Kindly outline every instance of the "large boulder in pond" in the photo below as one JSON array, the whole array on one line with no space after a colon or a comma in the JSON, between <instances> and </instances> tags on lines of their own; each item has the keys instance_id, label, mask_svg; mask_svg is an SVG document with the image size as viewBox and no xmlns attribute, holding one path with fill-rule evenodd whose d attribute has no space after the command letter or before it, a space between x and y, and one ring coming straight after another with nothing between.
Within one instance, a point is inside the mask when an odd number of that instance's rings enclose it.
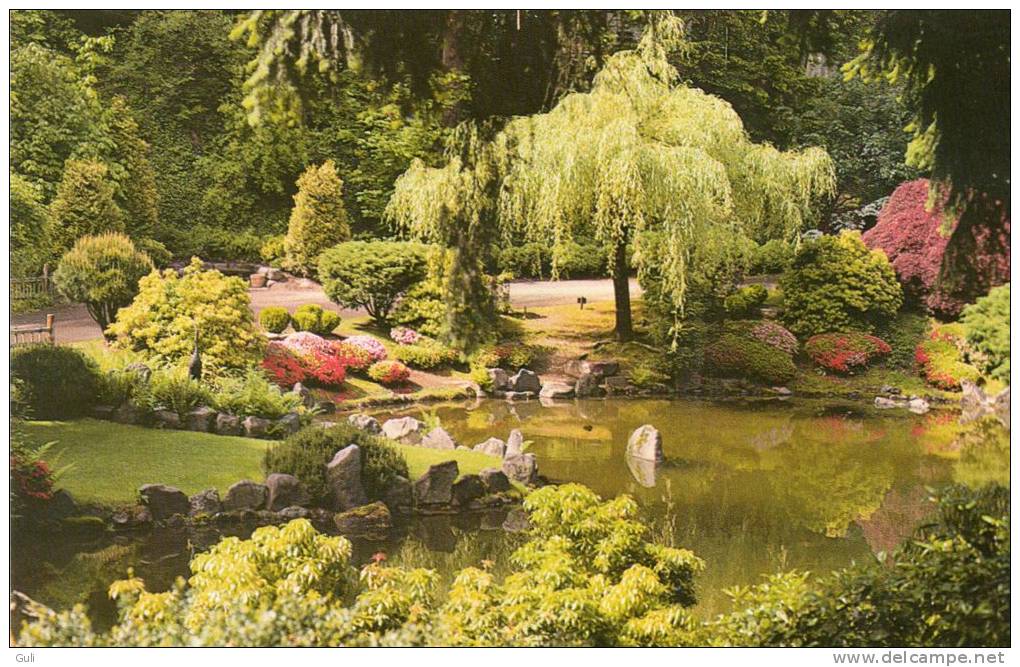
<instances>
[{"instance_id":1,"label":"large boulder in pond","mask_svg":"<svg viewBox=\"0 0 1020 667\"><path fill-rule=\"evenodd\" d=\"M539 398L563 399L573 397L575 391L574 386L563 382L550 381L545 383L542 387L539 393Z\"/></svg>"},{"instance_id":2,"label":"large boulder in pond","mask_svg":"<svg viewBox=\"0 0 1020 667\"><path fill-rule=\"evenodd\" d=\"M260 510L265 508L268 495L268 489L265 485L249 480L242 480L230 486L223 501L223 510L229 512L247 510Z\"/></svg>"},{"instance_id":3,"label":"large boulder in pond","mask_svg":"<svg viewBox=\"0 0 1020 667\"><path fill-rule=\"evenodd\" d=\"M368 415L367 414L353 414L348 416L348 423L360 430L362 430L370 434L377 435L381 433L382 427L377 419Z\"/></svg>"},{"instance_id":4,"label":"large boulder in pond","mask_svg":"<svg viewBox=\"0 0 1020 667\"><path fill-rule=\"evenodd\" d=\"M485 441L474 446L472 450L482 453L502 458L506 450L506 443L502 440L494 437L490 437Z\"/></svg>"},{"instance_id":5,"label":"large boulder in pond","mask_svg":"<svg viewBox=\"0 0 1020 667\"><path fill-rule=\"evenodd\" d=\"M163 521L177 514L187 516L190 507L188 496L175 487L159 484L146 484L138 490L143 503L147 506L154 521Z\"/></svg>"},{"instance_id":6,"label":"large boulder in pond","mask_svg":"<svg viewBox=\"0 0 1020 667\"><path fill-rule=\"evenodd\" d=\"M522 432L518 429L512 429L506 442L506 447L504 451L504 458L509 458L523 454L524 438Z\"/></svg>"},{"instance_id":7,"label":"large boulder in pond","mask_svg":"<svg viewBox=\"0 0 1020 667\"><path fill-rule=\"evenodd\" d=\"M542 385L538 375L526 368L522 368L514 375L509 380L509 389L514 392L528 392L536 394L541 391Z\"/></svg>"},{"instance_id":8,"label":"large boulder in pond","mask_svg":"<svg viewBox=\"0 0 1020 667\"><path fill-rule=\"evenodd\" d=\"M392 516L386 505L382 502L377 501L372 503L354 508L344 512L338 513L334 516L334 523L339 532L346 535L363 535L376 536L384 534L392 527Z\"/></svg>"},{"instance_id":9,"label":"large boulder in pond","mask_svg":"<svg viewBox=\"0 0 1020 667\"><path fill-rule=\"evenodd\" d=\"M456 449L457 444L447 431L441 427L436 427L427 433L421 440L420 446L433 449L451 450Z\"/></svg>"},{"instance_id":10,"label":"large boulder in pond","mask_svg":"<svg viewBox=\"0 0 1020 667\"><path fill-rule=\"evenodd\" d=\"M538 480L538 470L537 459L535 455L531 453L527 453L505 458L502 464L502 471L506 474L509 479L523 483L530 486L537 484Z\"/></svg>"},{"instance_id":11,"label":"large boulder in pond","mask_svg":"<svg viewBox=\"0 0 1020 667\"><path fill-rule=\"evenodd\" d=\"M487 493L499 493L511 490L511 485L509 480L505 473L501 470L496 468L487 468L480 471L479 476L486 489Z\"/></svg>"},{"instance_id":12,"label":"large boulder in pond","mask_svg":"<svg viewBox=\"0 0 1020 667\"><path fill-rule=\"evenodd\" d=\"M428 505L449 504L452 499L452 486L459 474L459 468L456 461L452 460L430 466L426 472L415 482L413 487L415 504L420 505Z\"/></svg>"},{"instance_id":13,"label":"large boulder in pond","mask_svg":"<svg viewBox=\"0 0 1020 667\"><path fill-rule=\"evenodd\" d=\"M382 434L387 438L394 440L403 444L414 445L420 444L425 430L425 425L420 421L412 417L408 417L396 418L387 420L382 426Z\"/></svg>"},{"instance_id":14,"label":"large boulder in pond","mask_svg":"<svg viewBox=\"0 0 1020 667\"><path fill-rule=\"evenodd\" d=\"M661 434L654 426L646 424L636 429L631 435L628 441L626 455L638 459L656 462L660 462L664 460Z\"/></svg>"},{"instance_id":15,"label":"large boulder in pond","mask_svg":"<svg viewBox=\"0 0 1020 667\"><path fill-rule=\"evenodd\" d=\"M265 485L268 489L268 510L273 511L280 511L287 507L307 505L311 499L309 494L302 483L293 475L281 473L272 473L266 477Z\"/></svg>"},{"instance_id":16,"label":"large boulder in pond","mask_svg":"<svg viewBox=\"0 0 1020 667\"><path fill-rule=\"evenodd\" d=\"M354 443L342 449L337 451L332 459L326 466L327 483L331 498L330 503L333 510L344 511L366 504L367 498L361 479L362 460L361 449Z\"/></svg>"},{"instance_id":17,"label":"large boulder in pond","mask_svg":"<svg viewBox=\"0 0 1020 667\"><path fill-rule=\"evenodd\" d=\"M657 474L659 463L655 461L637 458L630 456L626 456L626 462L629 470L637 483L644 487L649 488L655 487L657 479Z\"/></svg>"},{"instance_id":18,"label":"large boulder in pond","mask_svg":"<svg viewBox=\"0 0 1020 667\"><path fill-rule=\"evenodd\" d=\"M222 504L217 489L211 488L193 495L189 499L189 515L193 517L200 515L212 516L222 511Z\"/></svg>"}]
</instances>

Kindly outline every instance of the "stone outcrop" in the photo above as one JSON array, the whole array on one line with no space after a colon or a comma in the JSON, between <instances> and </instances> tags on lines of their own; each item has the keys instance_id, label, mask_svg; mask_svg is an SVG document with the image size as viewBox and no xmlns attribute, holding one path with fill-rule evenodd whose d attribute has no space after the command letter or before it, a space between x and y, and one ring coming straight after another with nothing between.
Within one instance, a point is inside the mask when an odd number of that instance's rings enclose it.
<instances>
[{"instance_id":1,"label":"stone outcrop","mask_svg":"<svg viewBox=\"0 0 1020 667\"><path fill-rule=\"evenodd\" d=\"M500 469L494 468L487 468L480 471L479 476L486 489L487 493L499 493L511 490L511 485L509 480L505 473Z\"/></svg>"},{"instance_id":2,"label":"stone outcrop","mask_svg":"<svg viewBox=\"0 0 1020 667\"><path fill-rule=\"evenodd\" d=\"M982 418L986 416L992 416L996 418L1008 429L1010 428L1010 387L1007 387L993 397L987 395L982 388L971 382L965 380L962 384L963 394L961 398L961 422L968 423Z\"/></svg>"},{"instance_id":3,"label":"stone outcrop","mask_svg":"<svg viewBox=\"0 0 1020 667\"><path fill-rule=\"evenodd\" d=\"M361 480L362 457L360 448L356 444L352 444L336 452L333 458L326 466L326 476L331 498L331 506L333 510L344 511L366 504L367 498Z\"/></svg>"},{"instance_id":4,"label":"stone outcrop","mask_svg":"<svg viewBox=\"0 0 1020 667\"><path fill-rule=\"evenodd\" d=\"M536 394L541 391L542 385L538 375L525 368L521 368L516 374L509 378L508 385L509 390L515 392L528 392Z\"/></svg>"},{"instance_id":5,"label":"stone outcrop","mask_svg":"<svg viewBox=\"0 0 1020 667\"><path fill-rule=\"evenodd\" d=\"M596 361L588 360L570 360L565 366L564 371L569 377L580 378L587 375L591 375L598 381L602 380L608 377L616 375L619 371L619 363L611 360L600 360Z\"/></svg>"},{"instance_id":6,"label":"stone outcrop","mask_svg":"<svg viewBox=\"0 0 1020 667\"><path fill-rule=\"evenodd\" d=\"M222 511L222 504L217 489L208 489L193 495L189 499L189 516L194 517L200 515L212 516Z\"/></svg>"},{"instance_id":7,"label":"stone outcrop","mask_svg":"<svg viewBox=\"0 0 1020 667\"><path fill-rule=\"evenodd\" d=\"M454 483L451 488L452 501L455 505L462 506L466 506L473 501L482 498L486 493L486 488L479 475L471 474L463 476Z\"/></svg>"},{"instance_id":8,"label":"stone outcrop","mask_svg":"<svg viewBox=\"0 0 1020 667\"><path fill-rule=\"evenodd\" d=\"M265 485L268 490L267 508L271 511L279 511L287 507L307 505L311 500L310 495L300 481L292 475L281 473L272 473L266 477Z\"/></svg>"},{"instance_id":9,"label":"stone outcrop","mask_svg":"<svg viewBox=\"0 0 1020 667\"><path fill-rule=\"evenodd\" d=\"M504 441L494 437L491 437L485 441L474 446L473 451L475 451L502 458L504 456L506 449L506 444Z\"/></svg>"},{"instance_id":10,"label":"stone outcrop","mask_svg":"<svg viewBox=\"0 0 1020 667\"><path fill-rule=\"evenodd\" d=\"M268 434L271 423L269 420L253 416L249 416L244 419L242 423L245 437L256 438L265 438Z\"/></svg>"},{"instance_id":11,"label":"stone outcrop","mask_svg":"<svg viewBox=\"0 0 1020 667\"><path fill-rule=\"evenodd\" d=\"M530 453L525 453L514 456L509 456L503 460L502 466L502 470L509 479L532 486L538 483L538 470L537 459L535 455Z\"/></svg>"},{"instance_id":12,"label":"stone outcrop","mask_svg":"<svg viewBox=\"0 0 1020 667\"><path fill-rule=\"evenodd\" d=\"M387 420L382 426L382 434L386 437L404 444L413 445L420 445L424 432L425 425L420 421L412 417L408 417L396 418Z\"/></svg>"},{"instance_id":13,"label":"stone outcrop","mask_svg":"<svg viewBox=\"0 0 1020 667\"><path fill-rule=\"evenodd\" d=\"M240 435L242 431L241 419L238 416L226 413L220 413L216 415L215 425L215 429L218 434L225 435Z\"/></svg>"},{"instance_id":14,"label":"stone outcrop","mask_svg":"<svg viewBox=\"0 0 1020 667\"><path fill-rule=\"evenodd\" d=\"M178 514L187 516L190 507L188 496L175 487L159 484L146 484L139 489L139 494L143 502L147 507L154 521L163 521Z\"/></svg>"},{"instance_id":15,"label":"stone outcrop","mask_svg":"<svg viewBox=\"0 0 1020 667\"><path fill-rule=\"evenodd\" d=\"M157 428L174 429L181 429L181 421L177 412L168 410L158 410L153 413L153 415Z\"/></svg>"},{"instance_id":16,"label":"stone outcrop","mask_svg":"<svg viewBox=\"0 0 1020 667\"><path fill-rule=\"evenodd\" d=\"M508 389L510 385L510 377L506 370L499 368L488 368L487 371L492 390L497 391L502 391Z\"/></svg>"},{"instance_id":17,"label":"stone outcrop","mask_svg":"<svg viewBox=\"0 0 1020 667\"><path fill-rule=\"evenodd\" d=\"M635 430L629 438L626 452L627 456L654 462L660 462L664 460L661 433L653 426L646 424Z\"/></svg>"},{"instance_id":18,"label":"stone outcrop","mask_svg":"<svg viewBox=\"0 0 1020 667\"><path fill-rule=\"evenodd\" d=\"M381 425L377 419L368 415L367 414L353 414L348 416L348 423L359 429L371 434L378 435L383 431Z\"/></svg>"},{"instance_id":19,"label":"stone outcrop","mask_svg":"<svg viewBox=\"0 0 1020 667\"><path fill-rule=\"evenodd\" d=\"M459 474L459 469L456 461L449 461L432 465L419 479L414 482L413 490L415 503L420 506L448 504L452 501L452 486Z\"/></svg>"},{"instance_id":20,"label":"stone outcrop","mask_svg":"<svg viewBox=\"0 0 1020 667\"><path fill-rule=\"evenodd\" d=\"M508 458L520 455L523 453L524 440L523 435L520 430L514 429L510 431L506 444L506 447L504 453L504 458Z\"/></svg>"},{"instance_id":21,"label":"stone outcrop","mask_svg":"<svg viewBox=\"0 0 1020 667\"><path fill-rule=\"evenodd\" d=\"M285 435L289 435L297 432L301 427L300 416L296 413L289 413L276 420L275 424L279 432L283 433Z\"/></svg>"},{"instance_id":22,"label":"stone outcrop","mask_svg":"<svg viewBox=\"0 0 1020 667\"><path fill-rule=\"evenodd\" d=\"M190 431L203 432L210 432L213 428L217 413L211 408L202 406L194 409L187 413L185 423L186 429Z\"/></svg>"},{"instance_id":23,"label":"stone outcrop","mask_svg":"<svg viewBox=\"0 0 1020 667\"><path fill-rule=\"evenodd\" d=\"M447 431L441 427L436 427L431 430L421 439L420 446L433 449L450 450L456 449L457 444Z\"/></svg>"},{"instance_id":24,"label":"stone outcrop","mask_svg":"<svg viewBox=\"0 0 1020 667\"><path fill-rule=\"evenodd\" d=\"M392 481L388 483L382 494L382 500L393 513L406 513L413 507L413 501L412 486L409 480L401 476L396 476Z\"/></svg>"},{"instance_id":25,"label":"stone outcrop","mask_svg":"<svg viewBox=\"0 0 1020 667\"><path fill-rule=\"evenodd\" d=\"M539 398L550 398L554 399L569 398L573 397L574 393L574 386L561 382L554 382L547 382L543 385L539 394Z\"/></svg>"},{"instance_id":26,"label":"stone outcrop","mask_svg":"<svg viewBox=\"0 0 1020 667\"><path fill-rule=\"evenodd\" d=\"M374 535L383 534L392 527L392 518L389 508L382 502L377 501L373 503L357 507L335 515L334 522L338 532L349 535Z\"/></svg>"},{"instance_id":27,"label":"stone outcrop","mask_svg":"<svg viewBox=\"0 0 1020 667\"><path fill-rule=\"evenodd\" d=\"M223 507L224 511L260 510L265 508L268 496L268 489L265 485L249 480L242 480L230 486L223 501Z\"/></svg>"}]
</instances>

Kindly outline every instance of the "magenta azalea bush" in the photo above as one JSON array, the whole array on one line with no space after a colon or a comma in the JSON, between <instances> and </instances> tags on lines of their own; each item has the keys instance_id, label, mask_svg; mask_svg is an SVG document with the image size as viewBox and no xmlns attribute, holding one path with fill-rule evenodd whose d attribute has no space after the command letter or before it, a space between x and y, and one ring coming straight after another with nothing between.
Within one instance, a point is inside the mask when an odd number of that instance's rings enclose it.
<instances>
[{"instance_id":1,"label":"magenta azalea bush","mask_svg":"<svg viewBox=\"0 0 1020 667\"><path fill-rule=\"evenodd\" d=\"M367 335L356 335L345 339L343 342L363 349L370 354L373 361L380 361L387 358L387 351L385 347L379 340Z\"/></svg>"},{"instance_id":2,"label":"magenta azalea bush","mask_svg":"<svg viewBox=\"0 0 1020 667\"><path fill-rule=\"evenodd\" d=\"M287 336L281 341L283 346L289 350L302 355L316 354L328 356L333 354L333 347L331 342L318 335L308 332L298 332Z\"/></svg>"},{"instance_id":3,"label":"magenta azalea bush","mask_svg":"<svg viewBox=\"0 0 1020 667\"><path fill-rule=\"evenodd\" d=\"M405 327L394 327L390 332L391 339L401 345L412 345L418 343L423 336L413 329Z\"/></svg>"},{"instance_id":4,"label":"magenta azalea bush","mask_svg":"<svg viewBox=\"0 0 1020 667\"><path fill-rule=\"evenodd\" d=\"M754 324L750 329L749 334L752 338L784 352L790 355L794 355L798 352L799 346L798 340L792 333L782 326L775 322L766 320Z\"/></svg>"}]
</instances>

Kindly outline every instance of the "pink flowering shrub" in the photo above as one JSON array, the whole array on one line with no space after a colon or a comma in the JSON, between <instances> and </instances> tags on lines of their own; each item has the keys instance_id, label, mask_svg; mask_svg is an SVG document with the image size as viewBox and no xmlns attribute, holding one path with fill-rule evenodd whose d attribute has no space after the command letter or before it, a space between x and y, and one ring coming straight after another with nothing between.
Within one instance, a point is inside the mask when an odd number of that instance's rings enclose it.
<instances>
[{"instance_id":1,"label":"pink flowering shrub","mask_svg":"<svg viewBox=\"0 0 1020 667\"><path fill-rule=\"evenodd\" d=\"M373 361L380 361L384 359L388 356L385 346L379 340L367 335L357 335L346 338L343 342L362 348L370 354Z\"/></svg>"},{"instance_id":2,"label":"pink flowering shrub","mask_svg":"<svg viewBox=\"0 0 1020 667\"><path fill-rule=\"evenodd\" d=\"M391 339L401 345L412 345L418 343L422 337L417 331L406 327L394 327L390 332Z\"/></svg>"},{"instance_id":3,"label":"pink flowering shrub","mask_svg":"<svg viewBox=\"0 0 1020 667\"><path fill-rule=\"evenodd\" d=\"M772 321L765 320L755 323L750 329L749 334L752 338L784 352L792 356L796 354L799 348L799 344L795 336L789 331L777 323Z\"/></svg>"},{"instance_id":4,"label":"pink flowering shrub","mask_svg":"<svg viewBox=\"0 0 1020 667\"><path fill-rule=\"evenodd\" d=\"M333 352L332 343L320 336L309 332L298 332L287 336L281 341L284 347L299 355L306 355L313 354L328 355Z\"/></svg>"},{"instance_id":5,"label":"pink flowering shrub","mask_svg":"<svg viewBox=\"0 0 1020 667\"><path fill-rule=\"evenodd\" d=\"M990 287L1002 284L1009 280L1010 263L1009 252L1009 226L1007 222L1004 243L1004 251L993 252L990 237L975 238L977 250L972 258L981 285L967 284L951 286L938 284L937 280L948 240L948 231L955 228L956 220L946 221L944 197L928 210L929 182L925 178L902 183L894 192L880 213L875 227L864 233L862 238L869 248L884 250L907 296L943 318L955 317L972 295L986 293Z\"/></svg>"},{"instance_id":6,"label":"pink flowering shrub","mask_svg":"<svg viewBox=\"0 0 1020 667\"><path fill-rule=\"evenodd\" d=\"M858 332L848 332L844 333L831 333L812 336L805 344L805 351L813 361L827 371L844 374L848 374L865 367L876 358L889 354L893 350L886 342L875 336Z\"/></svg>"}]
</instances>

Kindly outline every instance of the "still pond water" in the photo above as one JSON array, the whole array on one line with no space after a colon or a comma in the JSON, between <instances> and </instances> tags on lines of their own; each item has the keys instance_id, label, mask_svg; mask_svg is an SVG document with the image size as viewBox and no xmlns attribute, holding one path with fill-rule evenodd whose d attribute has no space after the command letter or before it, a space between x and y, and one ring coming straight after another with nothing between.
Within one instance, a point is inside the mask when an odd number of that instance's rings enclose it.
<instances>
[{"instance_id":1,"label":"still pond water","mask_svg":"<svg viewBox=\"0 0 1020 667\"><path fill-rule=\"evenodd\" d=\"M379 417L410 415L437 420L460 442L470 446L492 436L505 438L511 429L520 428L538 460L541 474L552 482L577 481L608 498L625 492L637 498L658 539L693 550L708 563L699 581L699 611L707 615L727 609L723 588L757 582L765 574L794 568L819 573L873 559L878 552L892 550L932 513L926 489L954 481L973 482L1008 476L1008 460L974 460L953 449L951 433L957 414L946 410L921 416L900 411L880 412L856 405L789 401L704 402L642 399L573 401L548 405L491 401L384 412ZM152 591L165 588L186 571L190 554L213 544L220 534L167 530L157 533L82 543L53 536L15 549L12 584L42 602L59 608L84 601L101 626L114 611L105 597L105 588L131 565ZM356 558L363 563L382 550L392 563L433 567L445 575L487 559L504 571L510 553L523 538L497 530L499 522L477 517L421 518L398 528L387 542L356 542ZM630 431L648 422L662 431L666 461L656 468L636 465L624 455Z\"/></svg>"}]
</instances>

